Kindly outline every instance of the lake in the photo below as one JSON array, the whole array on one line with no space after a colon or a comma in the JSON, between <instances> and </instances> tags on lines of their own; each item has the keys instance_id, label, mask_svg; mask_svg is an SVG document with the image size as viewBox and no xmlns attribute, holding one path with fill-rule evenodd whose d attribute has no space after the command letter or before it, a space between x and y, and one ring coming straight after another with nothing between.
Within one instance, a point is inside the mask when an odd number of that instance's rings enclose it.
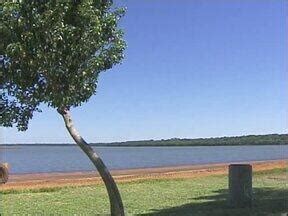
<instances>
[{"instance_id":1,"label":"lake","mask_svg":"<svg viewBox=\"0 0 288 216\"><path fill-rule=\"evenodd\" d=\"M288 159L288 145L268 145L266 146L213 146L181 147L96 147L99 154L110 169L124 169L135 168L158 167L167 166L190 165L203 164L233 162L254 161L284 159ZM11 163L11 173L28 173L51 172L89 171L94 169L93 165L77 146L22 146L16 148L0 149L0 161Z\"/></svg>"}]
</instances>

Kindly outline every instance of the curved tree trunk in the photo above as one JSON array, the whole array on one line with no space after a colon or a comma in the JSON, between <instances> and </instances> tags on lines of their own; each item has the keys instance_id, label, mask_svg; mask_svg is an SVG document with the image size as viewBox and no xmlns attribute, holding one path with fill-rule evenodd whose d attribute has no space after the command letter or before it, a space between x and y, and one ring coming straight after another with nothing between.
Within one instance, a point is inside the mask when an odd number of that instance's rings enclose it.
<instances>
[{"instance_id":1,"label":"curved tree trunk","mask_svg":"<svg viewBox=\"0 0 288 216\"><path fill-rule=\"evenodd\" d=\"M124 209L121 197L119 191L115 182L109 171L105 165L102 160L92 148L81 136L74 126L73 123L70 113L69 109L67 108L64 108L56 110L62 115L67 129L74 140L77 144L85 153L96 167L105 184L109 197L110 203L111 215L114 216L124 216Z\"/></svg>"}]
</instances>

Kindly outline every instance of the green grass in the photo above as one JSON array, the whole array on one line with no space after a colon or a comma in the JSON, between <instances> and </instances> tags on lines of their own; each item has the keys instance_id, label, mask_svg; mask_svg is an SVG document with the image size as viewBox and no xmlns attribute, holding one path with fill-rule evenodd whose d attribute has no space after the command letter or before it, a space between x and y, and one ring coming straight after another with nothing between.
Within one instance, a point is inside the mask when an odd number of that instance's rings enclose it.
<instances>
[{"instance_id":1,"label":"green grass","mask_svg":"<svg viewBox=\"0 0 288 216\"><path fill-rule=\"evenodd\" d=\"M288 211L287 208L287 202L288 192L286 182L287 178L285 169L277 169L277 170L255 173L253 178L254 196L254 204L252 209L232 209L227 206L227 176L221 175L222 176L201 177L192 179L170 180L144 180L136 182L118 184L121 192L127 215L195 215L199 216L210 215L216 216L235 215L264 215L275 216ZM20 215L101 215L109 213L109 205L105 189L103 185L98 185L94 186L68 187L44 190L10 191L0 194L1 204L1 216Z\"/></svg>"}]
</instances>

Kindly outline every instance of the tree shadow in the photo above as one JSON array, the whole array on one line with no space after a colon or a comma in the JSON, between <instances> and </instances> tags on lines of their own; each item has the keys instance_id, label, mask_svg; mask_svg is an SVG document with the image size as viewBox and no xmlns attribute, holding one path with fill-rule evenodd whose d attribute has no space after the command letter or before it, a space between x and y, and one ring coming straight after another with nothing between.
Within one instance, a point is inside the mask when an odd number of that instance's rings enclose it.
<instances>
[{"instance_id":1,"label":"tree shadow","mask_svg":"<svg viewBox=\"0 0 288 216\"><path fill-rule=\"evenodd\" d=\"M217 216L255 216L265 215L270 216L275 215L283 216L287 216L288 208L288 189L284 189L280 190L275 188L253 188L253 206L250 208L232 208L228 206L227 197L228 199L228 190L221 189L221 190L214 191L215 195L192 198L193 202L189 203L179 206L171 207L164 209L151 209L152 213L144 214L139 215L146 216L165 216L163 215L187 216L191 215L202 216L210 215Z\"/></svg>"}]
</instances>

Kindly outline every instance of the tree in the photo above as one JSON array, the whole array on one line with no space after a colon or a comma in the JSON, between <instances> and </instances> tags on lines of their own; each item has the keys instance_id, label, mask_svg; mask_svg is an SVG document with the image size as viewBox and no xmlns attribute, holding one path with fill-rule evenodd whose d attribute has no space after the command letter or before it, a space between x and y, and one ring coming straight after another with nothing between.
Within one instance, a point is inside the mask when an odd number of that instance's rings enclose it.
<instances>
[{"instance_id":1,"label":"tree","mask_svg":"<svg viewBox=\"0 0 288 216\"><path fill-rule=\"evenodd\" d=\"M111 215L124 215L123 205L119 191L110 173L101 159L85 141L73 125L70 109L79 106L88 100L96 92L98 73L108 70L122 61L125 47L122 30L118 27L119 21L126 11L122 8L113 7L112 0L69 0L65 1L51 0L13 0L0 3L0 35L1 39L0 52L0 110L1 114L0 126L9 127L15 126L21 131L27 130L29 121L35 112L41 111L38 105L45 104L54 109L63 117L66 127L73 139L92 161L102 178L107 189L110 201Z\"/></svg>"}]
</instances>

